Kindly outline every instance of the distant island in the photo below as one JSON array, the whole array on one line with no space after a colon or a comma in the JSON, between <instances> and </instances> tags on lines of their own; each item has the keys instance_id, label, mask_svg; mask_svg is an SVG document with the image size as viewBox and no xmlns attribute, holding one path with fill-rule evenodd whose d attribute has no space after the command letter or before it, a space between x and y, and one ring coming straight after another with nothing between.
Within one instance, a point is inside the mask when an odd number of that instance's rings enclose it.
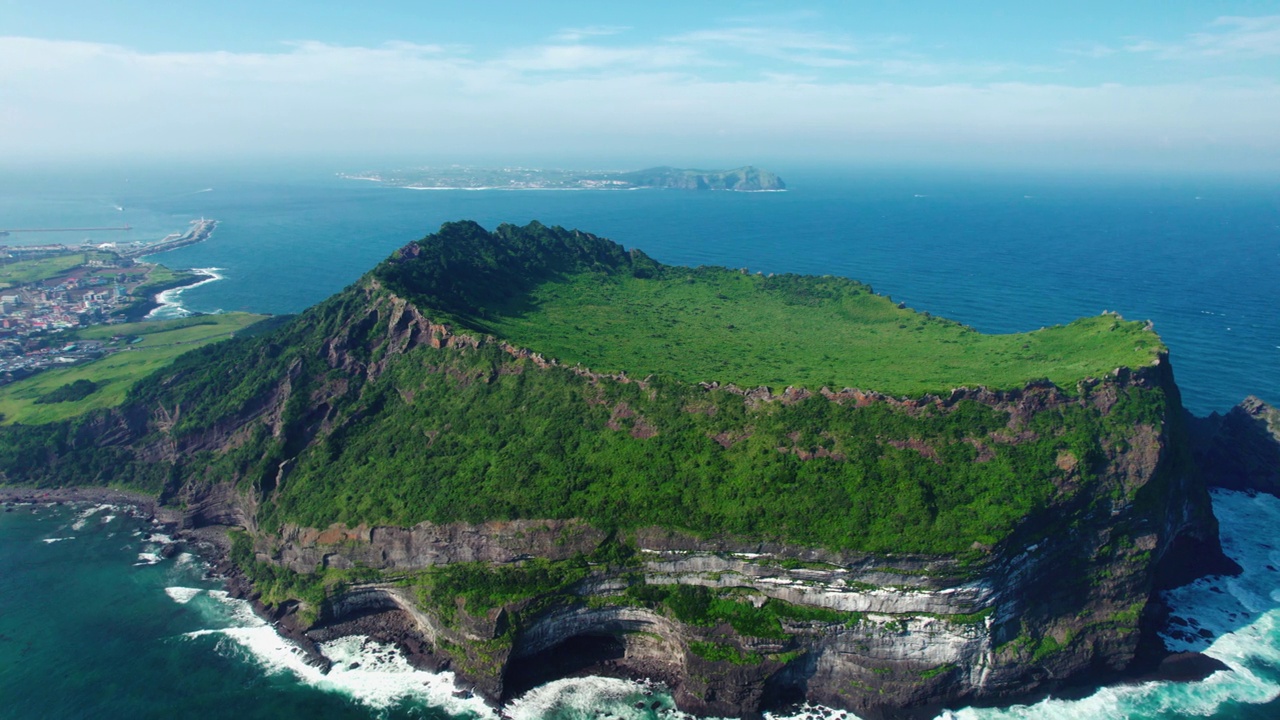
<instances>
[{"instance_id":1,"label":"distant island","mask_svg":"<svg viewBox=\"0 0 1280 720\"><path fill-rule=\"evenodd\" d=\"M451 166L446 168L421 168L380 172L338 173L341 178L370 181L402 188L427 190L598 190L672 189L683 190L726 190L742 192L772 192L785 191L787 185L773 172L752 166L712 171L662 167L627 172L550 170L513 167L496 169Z\"/></svg>"}]
</instances>

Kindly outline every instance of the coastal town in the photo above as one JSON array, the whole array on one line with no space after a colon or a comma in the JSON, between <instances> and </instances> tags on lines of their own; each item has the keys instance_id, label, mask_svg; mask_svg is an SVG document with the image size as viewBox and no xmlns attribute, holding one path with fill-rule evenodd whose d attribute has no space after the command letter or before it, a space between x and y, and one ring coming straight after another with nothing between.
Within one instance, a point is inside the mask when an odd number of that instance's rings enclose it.
<instances>
[{"instance_id":1,"label":"coastal town","mask_svg":"<svg viewBox=\"0 0 1280 720\"><path fill-rule=\"evenodd\" d=\"M187 272L175 272L160 264L139 262L137 258L203 241L212 234L217 221L203 218L193 221L188 232L172 234L155 243L0 246L0 386L45 369L91 361L127 346L130 338L114 338L109 342L93 341L62 342L63 331L96 325L125 323L141 319L157 306L156 294L201 280L202 276Z\"/></svg>"}]
</instances>

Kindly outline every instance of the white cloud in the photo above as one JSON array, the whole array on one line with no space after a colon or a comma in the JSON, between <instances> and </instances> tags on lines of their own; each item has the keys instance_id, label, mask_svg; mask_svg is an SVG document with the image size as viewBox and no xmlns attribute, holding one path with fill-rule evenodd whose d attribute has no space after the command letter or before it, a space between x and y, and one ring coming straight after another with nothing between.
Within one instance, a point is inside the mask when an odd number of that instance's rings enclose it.
<instances>
[{"instance_id":1,"label":"white cloud","mask_svg":"<svg viewBox=\"0 0 1280 720\"><path fill-rule=\"evenodd\" d=\"M535 71L551 71L568 72L596 70L613 67L622 67L635 70L670 69L690 66L702 62L697 52L686 48L661 46L621 48L574 44L540 46L512 51L505 56L503 64L513 70L524 72Z\"/></svg>"},{"instance_id":2,"label":"white cloud","mask_svg":"<svg viewBox=\"0 0 1280 720\"><path fill-rule=\"evenodd\" d=\"M1255 59L1280 55L1280 15L1254 17L1225 16L1215 19L1206 31L1192 34L1179 42L1163 42L1142 38L1134 38L1125 46L1125 50L1136 53L1149 53L1161 59L1181 60L1200 58L1235 59Z\"/></svg>"},{"instance_id":3,"label":"white cloud","mask_svg":"<svg viewBox=\"0 0 1280 720\"><path fill-rule=\"evenodd\" d=\"M880 156L955 159L1029 158L1146 162L1204 157L1247 157L1280 169L1280 83L1266 79L1249 84L1210 82L1137 86L934 81L930 83L836 81L826 72L764 72L749 80L712 80L693 71L712 58L677 43L631 48L561 45L534 47L485 60L445 47L398 44L362 48L301 41L274 53L143 53L118 46L0 37L0 157L36 158L109 153L155 155L381 154L446 155L464 161L478 155L662 158L730 158L754 160L762 156L834 161Z\"/></svg>"},{"instance_id":4,"label":"white cloud","mask_svg":"<svg viewBox=\"0 0 1280 720\"><path fill-rule=\"evenodd\" d=\"M632 28L621 26L589 26L574 28L564 28L550 38L553 42L564 43L576 43L589 38L616 35L626 32Z\"/></svg>"},{"instance_id":5,"label":"white cloud","mask_svg":"<svg viewBox=\"0 0 1280 720\"><path fill-rule=\"evenodd\" d=\"M824 33L804 32L778 29L773 27L738 26L727 28L689 32L667 38L668 43L712 50L728 48L747 54L782 60L793 63L815 67L835 67L851 64L851 58L859 52L859 48L848 39L830 36Z\"/></svg>"}]
</instances>

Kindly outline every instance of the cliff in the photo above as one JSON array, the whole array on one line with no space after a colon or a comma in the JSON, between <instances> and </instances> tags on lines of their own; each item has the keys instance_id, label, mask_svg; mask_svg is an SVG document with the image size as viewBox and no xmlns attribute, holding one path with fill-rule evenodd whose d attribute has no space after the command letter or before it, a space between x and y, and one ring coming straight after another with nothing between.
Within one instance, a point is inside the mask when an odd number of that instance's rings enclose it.
<instances>
[{"instance_id":1,"label":"cliff","mask_svg":"<svg viewBox=\"0 0 1280 720\"><path fill-rule=\"evenodd\" d=\"M1214 413L1206 418L1192 418L1193 448L1198 465L1203 468L1209 484L1235 490L1254 490L1280 496L1280 412L1257 397L1250 396L1224 415Z\"/></svg>"},{"instance_id":2,"label":"cliff","mask_svg":"<svg viewBox=\"0 0 1280 720\"><path fill-rule=\"evenodd\" d=\"M910 338L932 333L949 343L992 348L969 329L916 315L856 284L682 272L590 235L533 225L490 232L460 222L402 250L351 287L268 334L198 350L137 385L121 407L60 424L0 430L0 467L5 481L41 485L131 483L185 509L186 524L238 526L231 557L254 597L302 635L321 638L372 618L425 664L451 667L496 702L551 676L584 669L664 678L685 710L739 716L803 697L873 717L964 703L992 702L1117 674L1137 664L1159 613L1157 594L1191 558L1218 558L1216 525L1188 444L1186 423L1167 355L1149 330L1111 317L1045 334L1016 336L997 348L1015 372L1058 347L1072 368L1099 367L1118 355L1143 361L1059 383L1036 379L907 395L822 385L743 389L725 376L700 383L574 362L499 332L512 317L538 320L518 336L591 338L604 331L576 311L557 321L552 295L590 283L622 293L691 292L710 282L714 301L749 292L762 317L807 317L837 307L850 333ZM937 383L934 367L898 361L907 384ZM787 323L766 326L782 342L803 343ZM721 332L751 332L748 316ZM705 313L701 302L685 302L680 312ZM831 374L858 371L831 362Z\"/></svg>"}]
</instances>

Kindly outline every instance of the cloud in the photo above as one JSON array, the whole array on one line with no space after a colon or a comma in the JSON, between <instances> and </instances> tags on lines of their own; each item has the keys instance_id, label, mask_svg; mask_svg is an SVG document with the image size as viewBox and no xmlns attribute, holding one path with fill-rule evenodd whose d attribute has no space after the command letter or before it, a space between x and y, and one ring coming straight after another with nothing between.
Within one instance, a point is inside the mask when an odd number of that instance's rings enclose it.
<instances>
[{"instance_id":1,"label":"cloud","mask_svg":"<svg viewBox=\"0 0 1280 720\"><path fill-rule=\"evenodd\" d=\"M573 44L539 46L512 51L505 55L502 64L513 70L521 72L571 72L597 70L616 67L638 70L669 69L687 67L701 63L698 53L688 48L662 46L644 47L606 47L590 45Z\"/></svg>"},{"instance_id":2,"label":"cloud","mask_svg":"<svg viewBox=\"0 0 1280 720\"><path fill-rule=\"evenodd\" d=\"M1280 15L1254 17L1225 16L1215 19L1206 31L1191 34L1179 42L1162 42L1144 38L1134 38L1124 47L1128 52L1151 54L1161 59L1177 60L1213 58L1220 59L1256 59L1280 55Z\"/></svg>"},{"instance_id":3,"label":"cloud","mask_svg":"<svg viewBox=\"0 0 1280 720\"><path fill-rule=\"evenodd\" d=\"M616 35L628 31L631 27L619 26L589 26L576 28L564 28L550 38L553 42L562 43L576 43L589 38Z\"/></svg>"},{"instance_id":4,"label":"cloud","mask_svg":"<svg viewBox=\"0 0 1280 720\"><path fill-rule=\"evenodd\" d=\"M852 58L860 49L848 39L830 36L824 33L793 31L773 27L739 26L735 27L688 32L668 37L666 41L673 44L712 50L728 48L745 54L777 59L801 65L816 67L837 67L853 64Z\"/></svg>"},{"instance_id":5,"label":"cloud","mask_svg":"<svg viewBox=\"0 0 1280 720\"><path fill-rule=\"evenodd\" d=\"M269 53L191 52L146 53L114 45L0 37L0 156L34 158L116 155L183 156L356 155L448 156L462 162L478 157L587 157L745 161L765 157L854 162L870 157L975 160L1040 158L1044 162L1188 162L1211 155L1226 163L1242 157L1280 169L1280 84L1269 78L1250 83L1204 82L1073 87L1061 84L937 80L907 83L836 78L824 70L793 72L767 71L725 79L717 66L705 75L696 71L717 58L688 45L665 43L630 48L566 45L537 46L486 58L446 47L398 43L364 48L303 41Z\"/></svg>"}]
</instances>

